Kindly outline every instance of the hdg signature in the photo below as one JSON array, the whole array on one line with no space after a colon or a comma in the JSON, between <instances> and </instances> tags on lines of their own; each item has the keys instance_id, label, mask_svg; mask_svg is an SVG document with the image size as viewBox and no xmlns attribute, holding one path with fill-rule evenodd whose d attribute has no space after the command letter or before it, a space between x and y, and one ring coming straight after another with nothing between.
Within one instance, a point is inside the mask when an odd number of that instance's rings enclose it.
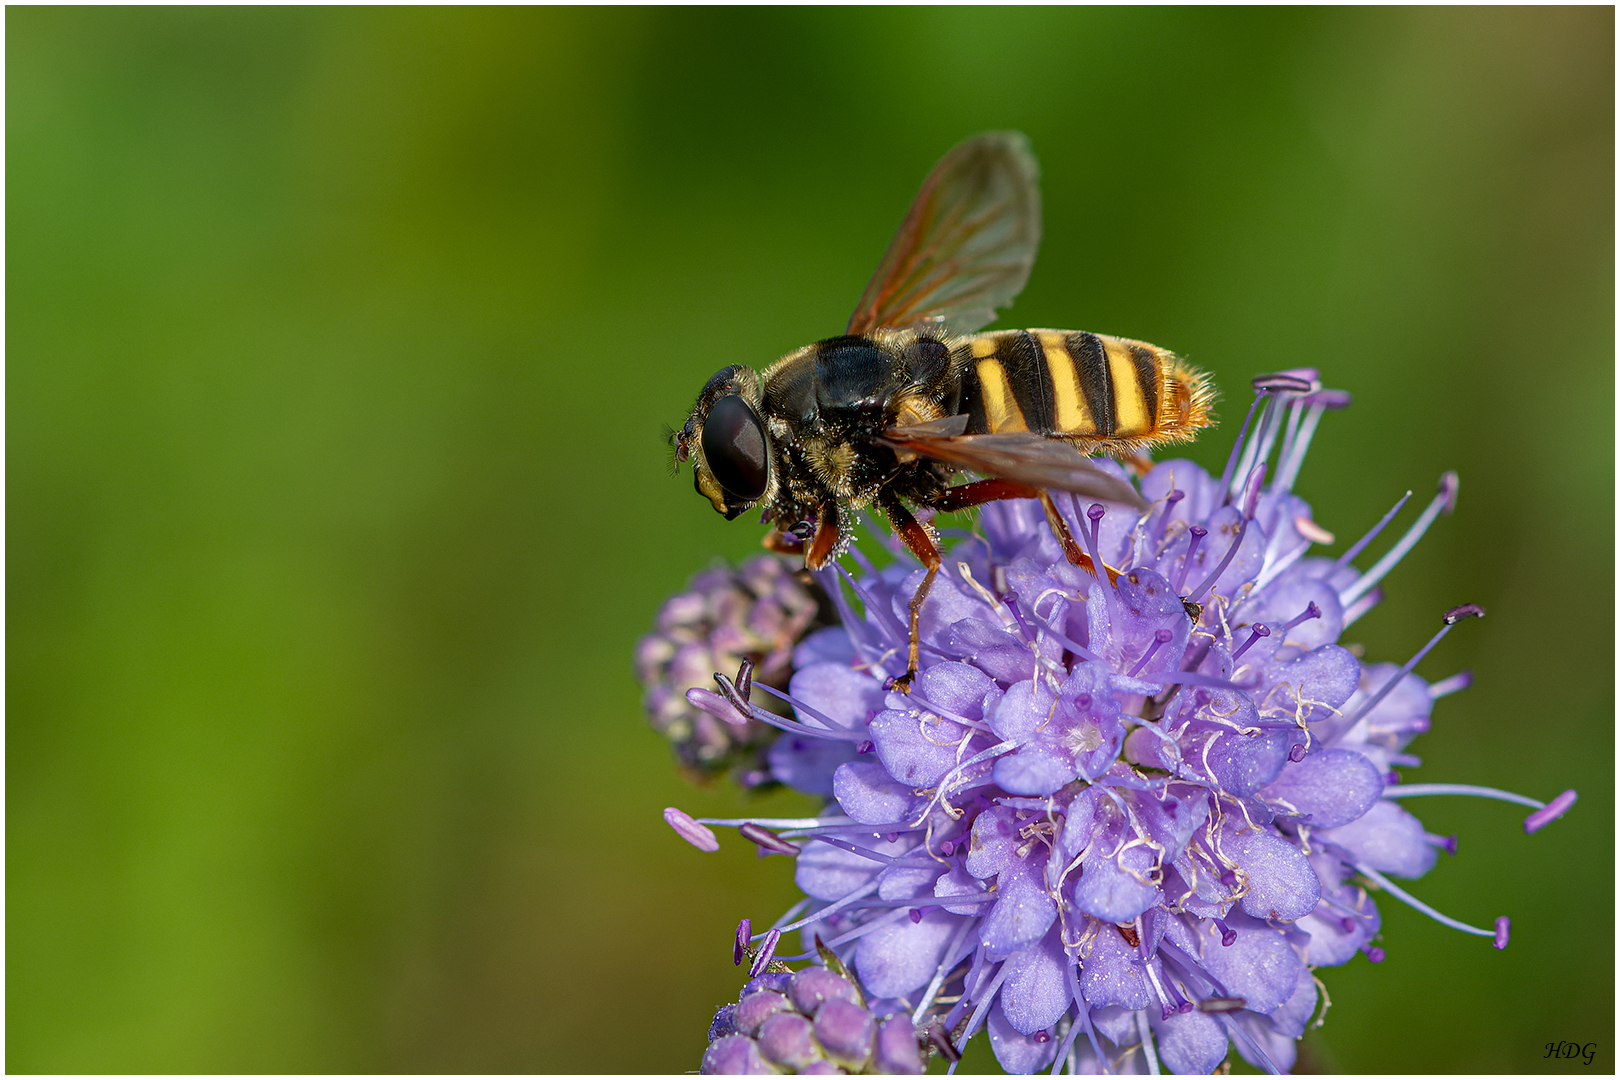
<instances>
[{"instance_id":1,"label":"hdg signature","mask_svg":"<svg viewBox=\"0 0 1620 1080\"><path fill-rule=\"evenodd\" d=\"M1581 1044L1567 1041L1547 1042L1544 1058L1558 1058L1565 1059L1582 1058L1587 1065L1591 1065L1595 1054L1596 1042Z\"/></svg>"}]
</instances>

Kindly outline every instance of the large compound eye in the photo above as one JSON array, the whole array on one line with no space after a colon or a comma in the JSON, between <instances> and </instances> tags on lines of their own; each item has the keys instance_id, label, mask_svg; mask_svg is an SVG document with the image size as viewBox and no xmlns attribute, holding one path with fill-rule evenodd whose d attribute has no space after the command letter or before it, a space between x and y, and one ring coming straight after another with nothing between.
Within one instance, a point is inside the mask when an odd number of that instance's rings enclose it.
<instances>
[{"instance_id":1,"label":"large compound eye","mask_svg":"<svg viewBox=\"0 0 1620 1080\"><path fill-rule=\"evenodd\" d=\"M743 500L756 500L764 494L768 477L765 436L760 420L748 403L739 395L720 397L711 407L702 431L701 442L705 460L716 481L729 493Z\"/></svg>"}]
</instances>

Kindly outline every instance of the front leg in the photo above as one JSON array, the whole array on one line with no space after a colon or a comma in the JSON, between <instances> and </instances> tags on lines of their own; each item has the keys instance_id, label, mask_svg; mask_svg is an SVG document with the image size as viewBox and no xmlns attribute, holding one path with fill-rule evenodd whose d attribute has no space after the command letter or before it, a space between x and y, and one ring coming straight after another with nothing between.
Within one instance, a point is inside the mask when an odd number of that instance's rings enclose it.
<instances>
[{"instance_id":1,"label":"front leg","mask_svg":"<svg viewBox=\"0 0 1620 1080\"><path fill-rule=\"evenodd\" d=\"M908 661L905 674L893 682L893 688L901 693L908 693L918 673L920 645L920 613L942 564L942 555L929 530L910 513L896 496L885 491L879 495L879 504L888 516L893 527L907 547L927 568L926 576L910 602L909 611Z\"/></svg>"},{"instance_id":2,"label":"front leg","mask_svg":"<svg viewBox=\"0 0 1620 1080\"><path fill-rule=\"evenodd\" d=\"M993 478L974 482L947 489L930 503L937 511L951 512L1005 499L1039 498L1048 521L1069 562L1096 577L1096 569L1090 557L1079 546L1048 492L1005 479ZM1119 571L1105 565L1104 569L1111 583L1117 580Z\"/></svg>"}]
</instances>

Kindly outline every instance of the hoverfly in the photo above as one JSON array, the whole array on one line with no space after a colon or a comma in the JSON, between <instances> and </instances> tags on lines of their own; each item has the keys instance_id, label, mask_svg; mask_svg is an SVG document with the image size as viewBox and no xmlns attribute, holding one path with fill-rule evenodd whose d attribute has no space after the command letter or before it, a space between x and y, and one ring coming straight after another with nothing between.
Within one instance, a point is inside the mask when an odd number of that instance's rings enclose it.
<instances>
[{"instance_id":1,"label":"hoverfly","mask_svg":"<svg viewBox=\"0 0 1620 1080\"><path fill-rule=\"evenodd\" d=\"M970 138L953 149L929 174L841 335L785 355L762 372L738 364L725 367L707 381L684 427L673 434L676 461L694 461L696 488L729 520L758 505L773 528L764 545L774 551L803 554L807 567L818 570L844 552L859 509L875 503L928 572L910 604L908 668L894 686L906 692L917 672L920 612L942 562L933 528L913 515L908 505L949 512L1008 498L1038 498L1069 561L1097 574L1056 508L1051 490L1141 507L1134 489L1088 462L1082 452L1130 456L1155 445L1187 441L1208 422L1213 393L1206 376L1168 351L1143 342L1090 333L1039 329L976 333L1023 289L1036 254L1041 230L1037 166L1024 135L995 131ZM950 487L955 472L979 473L985 478Z\"/></svg>"}]
</instances>

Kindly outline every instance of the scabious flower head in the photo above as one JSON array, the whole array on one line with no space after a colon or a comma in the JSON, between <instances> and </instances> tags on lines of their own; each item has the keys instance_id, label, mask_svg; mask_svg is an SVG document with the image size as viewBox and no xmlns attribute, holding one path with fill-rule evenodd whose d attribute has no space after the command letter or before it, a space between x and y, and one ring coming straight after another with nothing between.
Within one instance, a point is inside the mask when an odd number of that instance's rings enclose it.
<instances>
[{"instance_id":1,"label":"scabious flower head","mask_svg":"<svg viewBox=\"0 0 1620 1080\"><path fill-rule=\"evenodd\" d=\"M659 611L654 631L641 639L636 652L637 674L644 687L644 704L652 725L668 739L679 763L703 778L730 770L742 785L752 787L770 781L770 771L761 754L778 734L770 725L751 719L729 724L687 702L688 690L713 685L715 672L734 672L745 659L752 662L756 681L786 688L793 647L818 620L818 600L813 590L800 583L783 559L761 555L734 567L717 567L696 575L687 590L668 599Z\"/></svg>"},{"instance_id":2,"label":"scabious flower head","mask_svg":"<svg viewBox=\"0 0 1620 1080\"><path fill-rule=\"evenodd\" d=\"M797 720L764 712L726 680L721 694L695 689L690 700L733 724L751 718L785 730L768 757L777 780L833 799L817 818L729 821L766 850L793 855L804 900L763 937L773 953L782 932L797 929L850 969L872 1015L906 1015L915 1029L947 1032L954 1054L982 1027L1008 1071L1211 1072L1234 1047L1250 1064L1275 1073L1293 1065L1296 1041L1327 1002L1313 969L1383 956L1374 891L1385 891L1450 925L1507 945L1507 917L1483 929L1433 911L1388 877L1420 878L1456 840L1430 835L1399 800L1424 794L1484 794L1537 807L1525 824L1532 832L1569 808L1573 791L1548 804L1493 789L1400 783L1394 767L1416 767L1405 746L1428 727L1433 700L1468 684L1466 673L1430 685L1411 670L1456 623L1484 613L1470 604L1446 612L1436 637L1405 665L1364 664L1337 640L1380 597L1378 583L1457 497L1452 473L1407 533L1364 573L1352 564L1395 513L1337 559L1311 556L1311 547L1333 541L1292 489L1319 419L1349 401L1299 370L1266 379L1222 477L1183 460L1158 463L1138 479L1148 511L1059 499L1070 529L1104 571L1094 575L1069 564L1036 501L993 503L952 550L922 612L920 673L909 695L891 690L906 661L908 606L924 571L901 560L879 571L853 551L861 572L823 571L822 582L842 625L810 635L796 649L788 692Z\"/></svg>"}]
</instances>

